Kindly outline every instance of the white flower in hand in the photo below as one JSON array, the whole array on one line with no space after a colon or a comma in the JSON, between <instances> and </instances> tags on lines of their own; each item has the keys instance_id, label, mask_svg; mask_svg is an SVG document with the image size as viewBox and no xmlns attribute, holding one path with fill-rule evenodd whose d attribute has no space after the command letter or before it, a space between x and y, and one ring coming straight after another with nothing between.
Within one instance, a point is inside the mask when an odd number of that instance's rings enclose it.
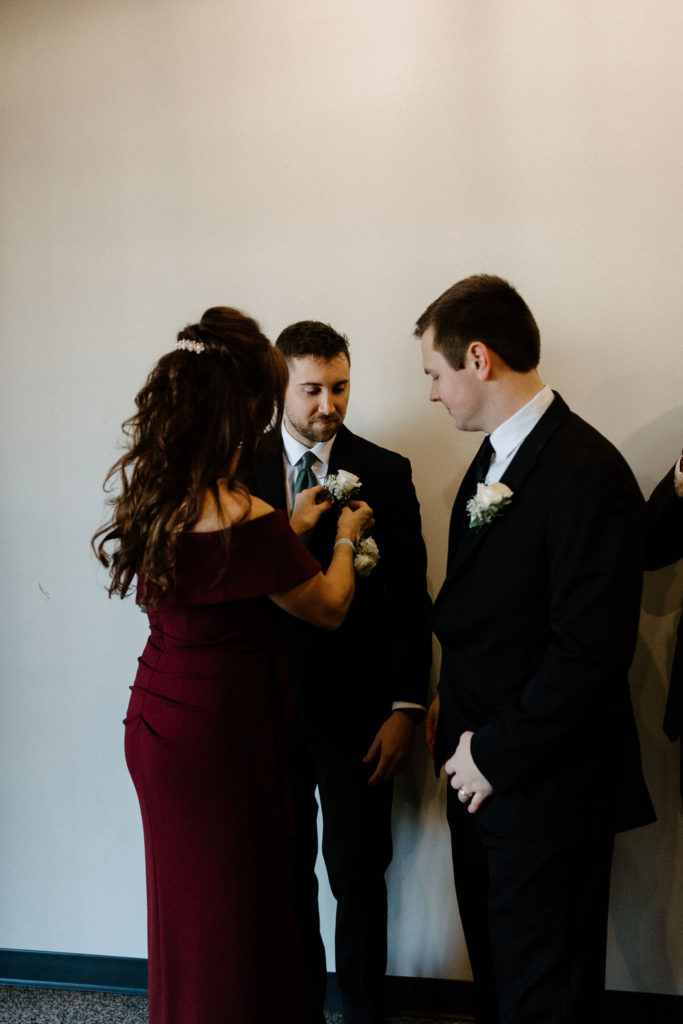
<instances>
[{"instance_id":1,"label":"white flower in hand","mask_svg":"<svg viewBox=\"0 0 683 1024\"><path fill-rule=\"evenodd\" d=\"M474 497L467 502L466 509L470 516L469 523L470 528L479 528L487 524L502 512L503 508L509 504L513 496L512 490L506 485L500 482L486 484L479 482Z\"/></svg>"}]
</instances>

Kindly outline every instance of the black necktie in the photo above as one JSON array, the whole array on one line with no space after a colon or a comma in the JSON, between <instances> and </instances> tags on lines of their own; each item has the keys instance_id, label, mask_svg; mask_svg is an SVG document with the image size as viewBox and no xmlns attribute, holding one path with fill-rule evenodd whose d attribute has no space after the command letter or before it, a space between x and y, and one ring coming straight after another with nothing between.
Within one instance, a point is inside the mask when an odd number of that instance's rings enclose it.
<instances>
[{"instance_id":1,"label":"black necktie","mask_svg":"<svg viewBox=\"0 0 683 1024\"><path fill-rule=\"evenodd\" d=\"M487 474L490 467L494 451L493 447L488 436L486 436L476 456L473 464L474 476L474 483L484 482Z\"/></svg>"},{"instance_id":2,"label":"black necktie","mask_svg":"<svg viewBox=\"0 0 683 1024\"><path fill-rule=\"evenodd\" d=\"M492 460L494 450L488 436L486 436L466 476L467 484L467 491L461 488L453 508L449 532L448 561L449 566L454 555L463 537L467 533L469 521L469 514L466 509L467 501L473 497L478 483L484 482Z\"/></svg>"},{"instance_id":3,"label":"black necktie","mask_svg":"<svg viewBox=\"0 0 683 1024\"><path fill-rule=\"evenodd\" d=\"M294 500L299 492L317 485L317 479L312 469L312 464L317 461L317 456L311 451L306 451L300 460L300 468L295 480L292 498Z\"/></svg>"}]
</instances>

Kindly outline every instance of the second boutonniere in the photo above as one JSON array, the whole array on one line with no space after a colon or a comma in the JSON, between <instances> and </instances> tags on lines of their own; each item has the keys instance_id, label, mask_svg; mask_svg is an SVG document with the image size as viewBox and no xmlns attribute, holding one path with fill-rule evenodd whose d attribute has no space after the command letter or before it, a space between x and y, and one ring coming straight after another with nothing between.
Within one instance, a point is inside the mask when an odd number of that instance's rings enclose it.
<instances>
[{"instance_id":1,"label":"second boutonniere","mask_svg":"<svg viewBox=\"0 0 683 1024\"><path fill-rule=\"evenodd\" d=\"M344 470L340 470L335 474L329 474L324 477L322 483L336 507L340 509L347 505L358 493L362 485L360 479L354 474ZM373 538L368 536L357 540L354 546L354 568L357 575L363 577L367 576L371 573L380 557L377 545Z\"/></svg>"},{"instance_id":2,"label":"second boutonniere","mask_svg":"<svg viewBox=\"0 0 683 1024\"><path fill-rule=\"evenodd\" d=\"M500 482L486 484L479 482L474 496L466 503L466 510L469 514L469 528L480 528L486 525L499 515L510 502L513 496L512 490L506 485Z\"/></svg>"}]
</instances>

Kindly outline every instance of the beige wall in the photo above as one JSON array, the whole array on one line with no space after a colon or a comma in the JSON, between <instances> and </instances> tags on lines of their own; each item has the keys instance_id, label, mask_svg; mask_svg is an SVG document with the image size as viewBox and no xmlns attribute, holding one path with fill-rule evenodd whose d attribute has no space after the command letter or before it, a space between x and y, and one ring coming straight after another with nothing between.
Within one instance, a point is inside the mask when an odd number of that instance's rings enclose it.
<instances>
[{"instance_id":1,"label":"beige wall","mask_svg":"<svg viewBox=\"0 0 683 1024\"><path fill-rule=\"evenodd\" d=\"M0 732L0 946L135 956L145 955L143 854L138 809L123 761L121 720L146 624L132 604L108 603L87 542L103 515L100 485L137 387L178 328L215 303L232 303L258 317L271 337L295 318L320 318L349 333L354 357L349 426L411 456L423 511L433 593L442 579L449 505L478 438L456 434L443 409L430 406L411 325L429 301L459 277L483 270L511 278L537 315L544 339L543 377L623 450L648 494L683 442L680 267L683 76L680 60L683 14L679 1L595 3L584 0L151 0L1 0L3 269L0 300L2 492L0 621L3 633ZM676 793L676 750L660 733L666 676L683 576L667 570L649 578L633 685L659 824L619 840L615 864L608 979L612 988L683 993L680 857L683 833ZM451 884L443 801L422 752L398 786L395 859L390 872L390 973L439 977L469 976ZM329 947L333 907L325 895L324 924Z\"/></svg>"}]
</instances>

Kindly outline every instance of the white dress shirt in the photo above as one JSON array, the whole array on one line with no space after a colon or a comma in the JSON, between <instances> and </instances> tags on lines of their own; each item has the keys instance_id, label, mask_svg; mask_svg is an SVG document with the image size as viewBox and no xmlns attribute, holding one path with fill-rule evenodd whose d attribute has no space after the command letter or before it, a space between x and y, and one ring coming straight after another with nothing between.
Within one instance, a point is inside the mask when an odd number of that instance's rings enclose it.
<instances>
[{"instance_id":1,"label":"white dress shirt","mask_svg":"<svg viewBox=\"0 0 683 1024\"><path fill-rule=\"evenodd\" d=\"M548 386L544 386L529 402L501 424L488 437L495 452L485 480L486 483L499 482L523 443L554 400L554 394Z\"/></svg>"},{"instance_id":2,"label":"white dress shirt","mask_svg":"<svg viewBox=\"0 0 683 1024\"><path fill-rule=\"evenodd\" d=\"M294 484L301 468L300 461L307 451L311 451L316 457L316 461L312 465L312 470L318 482L322 483L323 478L328 474L330 457L336 434L330 440L319 442L310 449L293 437L286 429L283 422L281 429L283 444L283 460L285 476L285 484L288 516L291 516Z\"/></svg>"}]
</instances>

